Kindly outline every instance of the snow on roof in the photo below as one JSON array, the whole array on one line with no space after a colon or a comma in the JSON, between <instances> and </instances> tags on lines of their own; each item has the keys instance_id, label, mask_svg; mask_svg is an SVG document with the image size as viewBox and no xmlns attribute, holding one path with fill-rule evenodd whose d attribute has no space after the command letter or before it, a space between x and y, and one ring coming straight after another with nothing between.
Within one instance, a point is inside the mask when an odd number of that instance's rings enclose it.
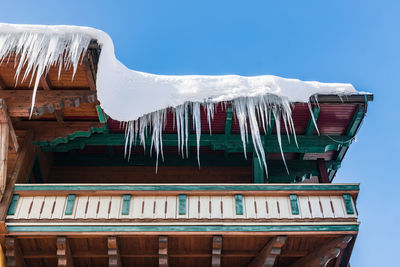
<instances>
[{"instance_id":1,"label":"snow on roof","mask_svg":"<svg viewBox=\"0 0 400 267\"><path fill-rule=\"evenodd\" d=\"M279 144L280 142L280 119L282 118L286 128L295 135L290 106L292 102L309 102L311 96L325 94L347 95L358 93L351 84L310 82L283 78L270 75L247 77L235 75L211 76L189 75L181 76L149 74L129 69L116 58L112 40L105 32L93 28L72 26L17 25L0 23L0 62L13 52L21 55L17 68L16 76L20 75L23 66L27 63L28 67L23 75L24 80L28 77L28 73L32 70L35 77L32 104L33 104L40 77L48 71L50 66L59 64L60 68L72 66L75 71L82 54L85 54L91 39L97 40L101 48L96 77L97 96L105 113L114 119L127 122L127 148L131 147L138 134L144 146L145 127L152 126L152 144L158 155L162 153L162 127L165 121L166 108L171 108L175 115L177 129L180 141L180 150L184 155L184 146L187 148L188 124L187 117L191 114L198 138L200 141L200 106L206 106L209 124L212 120L214 102L232 101L232 107L239 121L244 148L248 140L247 126L249 124L255 151L266 166L265 154L258 129L267 127L272 117L275 118Z\"/></svg>"}]
</instances>

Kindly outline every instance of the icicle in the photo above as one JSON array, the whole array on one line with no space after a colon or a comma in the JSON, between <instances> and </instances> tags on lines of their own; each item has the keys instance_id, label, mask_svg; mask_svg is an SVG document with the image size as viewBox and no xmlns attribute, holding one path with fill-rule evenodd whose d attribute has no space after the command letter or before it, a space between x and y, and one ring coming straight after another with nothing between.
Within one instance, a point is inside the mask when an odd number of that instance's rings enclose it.
<instances>
[{"instance_id":1,"label":"icicle","mask_svg":"<svg viewBox=\"0 0 400 267\"><path fill-rule=\"evenodd\" d=\"M25 81L31 74L30 86L34 79L34 85L32 99L32 104L30 116L32 116L37 90L41 76L46 75L51 66L59 64L59 75L62 68L69 68L72 66L73 69L72 80L76 72L79 61L85 54L92 38L88 35L79 33L56 33L20 32L14 33L0 33L0 63L6 58L13 55L17 58L15 64L16 69L15 78L16 84L23 68L25 65L26 68L21 81Z\"/></svg>"},{"instance_id":2,"label":"icicle","mask_svg":"<svg viewBox=\"0 0 400 267\"><path fill-rule=\"evenodd\" d=\"M200 166L200 146L201 128L200 107L200 103L196 102L195 101L192 105L192 114L193 128L195 129L196 135L197 153L197 157L199 168Z\"/></svg>"}]
</instances>

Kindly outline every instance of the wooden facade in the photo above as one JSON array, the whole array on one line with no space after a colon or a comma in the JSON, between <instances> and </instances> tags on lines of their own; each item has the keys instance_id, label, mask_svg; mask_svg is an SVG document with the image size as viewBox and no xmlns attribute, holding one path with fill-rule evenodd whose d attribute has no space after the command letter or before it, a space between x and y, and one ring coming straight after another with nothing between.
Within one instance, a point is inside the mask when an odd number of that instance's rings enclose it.
<instances>
[{"instance_id":1,"label":"wooden facade","mask_svg":"<svg viewBox=\"0 0 400 267\"><path fill-rule=\"evenodd\" d=\"M155 159L149 156L151 152L134 143L132 160L128 161L124 156L124 135L120 123L109 118L103 112L97 99L95 80L97 64L100 49L94 41L78 67L74 80L70 69L63 69L58 78L58 67L54 66L41 80L32 117L30 119L32 91L28 82L15 81L14 57L0 63L0 243L8 266L275 266L348 266L359 225L356 204L359 188L358 184L331 184L338 169L365 115L371 95L356 95L344 97L333 95L318 96L318 102L311 105L313 116L317 123L319 134L315 128L307 104L293 103L293 116L298 146L282 127L282 142L289 173L285 169L276 138L276 130L272 127L261 137L267 155L268 177L258 162L250 141L244 155L237 121L229 104L224 108L217 107L210 136L207 123L203 123L200 145L201 167L197 164L196 139L193 128L188 138L189 157L183 160L177 151L177 134L172 122L168 120L163 137L164 160L155 172Z\"/></svg>"}]
</instances>

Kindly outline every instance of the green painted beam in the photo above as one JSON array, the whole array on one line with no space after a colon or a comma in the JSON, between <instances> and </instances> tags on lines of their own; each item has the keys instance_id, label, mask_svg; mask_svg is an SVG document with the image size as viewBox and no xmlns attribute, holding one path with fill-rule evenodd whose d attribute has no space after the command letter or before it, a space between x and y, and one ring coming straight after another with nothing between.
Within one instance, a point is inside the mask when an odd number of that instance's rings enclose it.
<instances>
[{"instance_id":1,"label":"green painted beam","mask_svg":"<svg viewBox=\"0 0 400 267\"><path fill-rule=\"evenodd\" d=\"M15 213L15 212L17 205L19 197L19 195L18 194L14 194L11 201L8 211L7 215L14 215Z\"/></svg>"},{"instance_id":2,"label":"green painted beam","mask_svg":"<svg viewBox=\"0 0 400 267\"><path fill-rule=\"evenodd\" d=\"M99 121L99 122L104 123L106 122L106 118L102 109L99 104L98 106L97 104L96 109L98 115Z\"/></svg>"},{"instance_id":3,"label":"green painted beam","mask_svg":"<svg viewBox=\"0 0 400 267\"><path fill-rule=\"evenodd\" d=\"M331 139L327 136L307 136L301 135L297 136L298 148L294 142L289 142L286 135L282 135L282 145L284 152L303 153L323 153L327 151L337 151L341 143L349 139L344 136L331 136ZM36 143L41 146L43 151L52 152L66 152L73 149L83 149L86 145L99 146L125 146L125 138L124 134L96 134L88 138L82 138L76 139L65 144L51 145L47 143ZM200 146L208 146L215 150L223 150L231 152L243 152L243 147L240 135L231 135L228 137L224 134L205 135L201 136ZM276 136L262 135L262 139L265 152L280 153L280 148ZM162 138L164 146L178 146L178 138L176 134L163 134ZM197 146L196 135L191 133L188 138L188 146ZM252 143L250 139L246 148L247 152L252 152ZM146 146L150 146L151 142L151 138L149 136L146 140ZM135 145L140 145L139 139ZM339 141L339 143L332 140L333 139Z\"/></svg>"},{"instance_id":4,"label":"green painted beam","mask_svg":"<svg viewBox=\"0 0 400 267\"><path fill-rule=\"evenodd\" d=\"M129 194L124 194L123 196L123 200L121 212L122 215L129 215L130 205L131 199L131 195Z\"/></svg>"},{"instance_id":5,"label":"green painted beam","mask_svg":"<svg viewBox=\"0 0 400 267\"><path fill-rule=\"evenodd\" d=\"M256 185L252 184L242 185L150 185L116 185L112 184L104 185L98 185L76 184L72 185L58 184L17 184L14 188L14 192L25 191L359 191L359 184L262 184Z\"/></svg>"},{"instance_id":6,"label":"green painted beam","mask_svg":"<svg viewBox=\"0 0 400 267\"><path fill-rule=\"evenodd\" d=\"M290 194L291 211L293 215L298 215L300 214L299 209L298 203L298 199L296 194Z\"/></svg>"},{"instance_id":7,"label":"green painted beam","mask_svg":"<svg viewBox=\"0 0 400 267\"><path fill-rule=\"evenodd\" d=\"M310 117L310 118L305 129L305 135L308 136L312 135L315 129L315 122L316 123L317 123L320 112L320 107L316 106L313 109L313 115L315 120L314 124L313 117ZM299 156L299 159L304 159L305 153L301 153Z\"/></svg>"},{"instance_id":8,"label":"green painted beam","mask_svg":"<svg viewBox=\"0 0 400 267\"><path fill-rule=\"evenodd\" d=\"M240 194L235 194L235 207L236 215L243 215L243 196Z\"/></svg>"},{"instance_id":9,"label":"green painted beam","mask_svg":"<svg viewBox=\"0 0 400 267\"><path fill-rule=\"evenodd\" d=\"M253 182L256 183L264 183L264 167L260 161L255 153L253 153Z\"/></svg>"},{"instance_id":10,"label":"green painted beam","mask_svg":"<svg viewBox=\"0 0 400 267\"><path fill-rule=\"evenodd\" d=\"M345 204L347 214L354 214L354 210L351 197L352 198L350 194L343 194L343 197Z\"/></svg>"},{"instance_id":11,"label":"green painted beam","mask_svg":"<svg viewBox=\"0 0 400 267\"><path fill-rule=\"evenodd\" d=\"M185 215L186 213L186 208L187 198L186 194L180 194L179 197L179 206L178 204L179 215Z\"/></svg>"},{"instance_id":12,"label":"green painted beam","mask_svg":"<svg viewBox=\"0 0 400 267\"><path fill-rule=\"evenodd\" d=\"M364 117L366 112L365 106L363 105L357 105L357 107L353 115L352 119L348 125L345 132L347 139L354 137L356 133L358 128L359 128ZM339 148L339 151L336 160L338 161L342 161L349 147L348 145L344 145ZM328 175L330 180L332 181L337 171L338 170L331 170Z\"/></svg>"},{"instance_id":13,"label":"green painted beam","mask_svg":"<svg viewBox=\"0 0 400 267\"><path fill-rule=\"evenodd\" d=\"M63 225L42 225L36 226L7 224L7 230L10 232L219 232L283 232L303 232L318 231L322 232L345 231L353 232L359 230L359 224L322 225L294 225L296 224L288 225L164 225L143 225L89 225L85 226Z\"/></svg>"},{"instance_id":14,"label":"green painted beam","mask_svg":"<svg viewBox=\"0 0 400 267\"><path fill-rule=\"evenodd\" d=\"M69 194L67 198L67 202L65 210L65 215L72 215L73 208L74 206L75 198L75 194Z\"/></svg>"}]
</instances>

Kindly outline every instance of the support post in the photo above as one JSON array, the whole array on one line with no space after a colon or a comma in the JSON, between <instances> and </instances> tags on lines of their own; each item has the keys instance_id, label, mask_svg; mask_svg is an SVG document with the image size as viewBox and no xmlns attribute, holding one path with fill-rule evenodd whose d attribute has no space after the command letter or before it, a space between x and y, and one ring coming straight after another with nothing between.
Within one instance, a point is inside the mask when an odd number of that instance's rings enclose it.
<instances>
[{"instance_id":1,"label":"support post","mask_svg":"<svg viewBox=\"0 0 400 267\"><path fill-rule=\"evenodd\" d=\"M281 250L287 239L287 236L276 236L271 239L253 260L250 264L249 267L270 267L274 266L277 256L281 254Z\"/></svg>"},{"instance_id":2,"label":"support post","mask_svg":"<svg viewBox=\"0 0 400 267\"><path fill-rule=\"evenodd\" d=\"M330 183L329 177L327 171L325 160L321 158L317 159L318 168L320 175L319 173L318 179L319 183Z\"/></svg>"},{"instance_id":3,"label":"support post","mask_svg":"<svg viewBox=\"0 0 400 267\"><path fill-rule=\"evenodd\" d=\"M353 236L349 235L345 235L347 236L342 236L334 239L324 245L320 247L315 251L302 258L297 261L292 265L293 267L298 266L315 266L326 267L331 260L337 258L341 254L342 250L346 248L349 242L352 240Z\"/></svg>"},{"instance_id":4,"label":"support post","mask_svg":"<svg viewBox=\"0 0 400 267\"><path fill-rule=\"evenodd\" d=\"M20 267L26 266L24 261L22 252L19 245L17 238L7 237L5 241L6 253L6 258L7 266Z\"/></svg>"},{"instance_id":5,"label":"support post","mask_svg":"<svg viewBox=\"0 0 400 267\"><path fill-rule=\"evenodd\" d=\"M159 266L162 267L168 267L168 236L159 236Z\"/></svg>"},{"instance_id":6,"label":"support post","mask_svg":"<svg viewBox=\"0 0 400 267\"><path fill-rule=\"evenodd\" d=\"M222 236L213 236L212 245L212 267L220 267L221 265L221 260L222 242Z\"/></svg>"},{"instance_id":7,"label":"support post","mask_svg":"<svg viewBox=\"0 0 400 267\"><path fill-rule=\"evenodd\" d=\"M258 158L256 154L257 153L253 153L253 183L264 183L264 167Z\"/></svg>"},{"instance_id":8,"label":"support post","mask_svg":"<svg viewBox=\"0 0 400 267\"><path fill-rule=\"evenodd\" d=\"M111 236L113 237L108 237L107 244L108 244L108 248L109 266L112 267L121 267L121 261L120 254L118 246L117 237L115 236Z\"/></svg>"},{"instance_id":9,"label":"support post","mask_svg":"<svg viewBox=\"0 0 400 267\"><path fill-rule=\"evenodd\" d=\"M57 252L58 262L58 266L63 267L73 267L73 262L69 245L68 239L65 237L57 237L56 246L57 244Z\"/></svg>"}]
</instances>

